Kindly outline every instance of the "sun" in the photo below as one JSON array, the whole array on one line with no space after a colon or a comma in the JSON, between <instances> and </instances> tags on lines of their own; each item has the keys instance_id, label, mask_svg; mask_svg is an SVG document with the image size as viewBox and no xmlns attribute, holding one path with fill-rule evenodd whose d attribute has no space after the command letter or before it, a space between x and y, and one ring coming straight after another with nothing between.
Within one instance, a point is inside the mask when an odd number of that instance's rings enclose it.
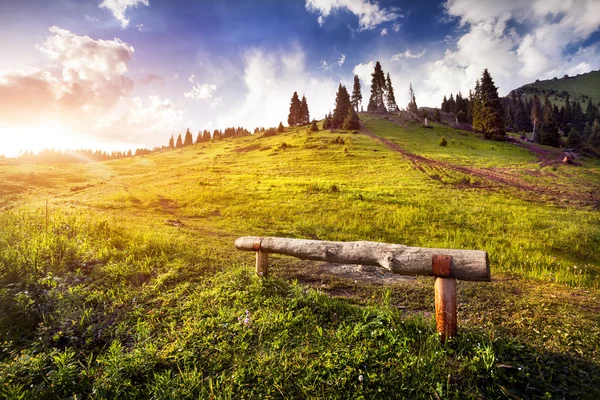
<instances>
[{"instance_id":1,"label":"sun","mask_svg":"<svg viewBox=\"0 0 600 400\"><path fill-rule=\"evenodd\" d=\"M6 128L0 127L0 153L8 157L15 157L26 151L36 153L45 149L65 150L72 149L95 148L97 144L90 142L88 137L77 134L71 127L59 120L49 120L32 125Z\"/></svg>"}]
</instances>

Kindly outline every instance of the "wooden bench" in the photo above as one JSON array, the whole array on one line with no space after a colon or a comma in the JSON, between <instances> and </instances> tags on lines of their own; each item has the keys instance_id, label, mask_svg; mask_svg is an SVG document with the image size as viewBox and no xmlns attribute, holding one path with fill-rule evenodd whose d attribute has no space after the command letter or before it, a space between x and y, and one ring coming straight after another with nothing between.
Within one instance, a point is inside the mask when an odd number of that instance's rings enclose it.
<instances>
[{"instance_id":1,"label":"wooden bench","mask_svg":"<svg viewBox=\"0 0 600 400\"><path fill-rule=\"evenodd\" d=\"M456 335L457 329L456 279L471 281L490 281L490 270L487 252L478 250L464 250L409 247L404 245L362 241L350 242L338 242L270 237L240 237L234 242L237 249L256 252L256 273L260 276L268 276L268 254L273 253L293 256L302 259L344 264L370 265L380 267L392 272L404 275L422 275L435 277L435 306L437 331L442 342Z\"/></svg>"}]
</instances>

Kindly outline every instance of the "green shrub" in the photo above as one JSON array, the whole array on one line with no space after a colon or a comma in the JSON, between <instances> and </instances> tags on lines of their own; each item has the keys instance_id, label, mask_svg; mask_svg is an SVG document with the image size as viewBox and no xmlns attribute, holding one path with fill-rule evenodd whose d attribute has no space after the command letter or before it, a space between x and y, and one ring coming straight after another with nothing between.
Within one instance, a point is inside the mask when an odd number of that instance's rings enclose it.
<instances>
[{"instance_id":1,"label":"green shrub","mask_svg":"<svg viewBox=\"0 0 600 400\"><path fill-rule=\"evenodd\" d=\"M440 139L439 144L440 146L445 147L446 147L448 143L445 137L443 135Z\"/></svg>"}]
</instances>

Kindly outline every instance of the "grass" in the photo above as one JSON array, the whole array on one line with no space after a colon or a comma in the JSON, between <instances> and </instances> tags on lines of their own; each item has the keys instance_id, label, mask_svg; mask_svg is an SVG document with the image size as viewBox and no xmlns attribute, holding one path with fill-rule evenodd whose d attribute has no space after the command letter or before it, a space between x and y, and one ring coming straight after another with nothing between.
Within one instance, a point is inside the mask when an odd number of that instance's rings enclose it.
<instances>
[{"instance_id":1,"label":"grass","mask_svg":"<svg viewBox=\"0 0 600 400\"><path fill-rule=\"evenodd\" d=\"M479 180L454 171L421 171L377 141L360 134L324 131L313 133L298 127L271 138L249 137L204 144L165 153L104 163L44 166L1 166L0 171L0 326L0 394L8 398L304 398L506 398L598 398L600 353L599 278L600 217L596 209L523 199L515 190L465 186L464 179ZM459 336L446 345L438 343L433 318L433 281L428 277L383 287L348 279L314 275L315 264L273 255L273 277L262 280L253 275L253 254L235 251L232 241L243 235L265 235L335 240L372 240L426 247L475 248L489 251L493 283L459 282ZM361 116L368 128L419 155L456 164L490 168L508 168L525 177L534 170L543 186L551 181L532 155L513 145L483 141L472 135L436 125L431 130L412 125L402 128L387 121ZM578 172L560 166L551 173L577 190L598 185L598 165L589 162ZM438 146L441 135L448 139L448 147Z\"/></svg>"}]
</instances>

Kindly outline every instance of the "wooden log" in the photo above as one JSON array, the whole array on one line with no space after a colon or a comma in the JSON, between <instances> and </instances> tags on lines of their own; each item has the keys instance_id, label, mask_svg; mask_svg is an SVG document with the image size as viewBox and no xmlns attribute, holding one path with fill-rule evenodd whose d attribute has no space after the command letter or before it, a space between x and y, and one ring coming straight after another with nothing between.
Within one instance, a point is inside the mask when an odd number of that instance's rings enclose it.
<instances>
[{"instance_id":1,"label":"wooden log","mask_svg":"<svg viewBox=\"0 0 600 400\"><path fill-rule=\"evenodd\" d=\"M267 275L268 277L268 253L260 250L256 252L256 271L257 275L266 277Z\"/></svg>"},{"instance_id":2,"label":"wooden log","mask_svg":"<svg viewBox=\"0 0 600 400\"><path fill-rule=\"evenodd\" d=\"M432 256L437 255L451 255L453 263L451 276L458 279L473 281L490 281L490 272L487 252L476 250L462 250L409 247L404 245L362 241L352 242L339 242L267 237L239 237L234 244L239 250L258 251L288 255L303 259L323 261L334 263L370 265L381 267L398 274L432 276Z\"/></svg>"},{"instance_id":3,"label":"wooden log","mask_svg":"<svg viewBox=\"0 0 600 400\"><path fill-rule=\"evenodd\" d=\"M443 344L448 339L456 336L457 332L457 313L456 290L456 279L452 278L443 278L439 277L435 279L435 302L436 328L440 339Z\"/></svg>"}]
</instances>

